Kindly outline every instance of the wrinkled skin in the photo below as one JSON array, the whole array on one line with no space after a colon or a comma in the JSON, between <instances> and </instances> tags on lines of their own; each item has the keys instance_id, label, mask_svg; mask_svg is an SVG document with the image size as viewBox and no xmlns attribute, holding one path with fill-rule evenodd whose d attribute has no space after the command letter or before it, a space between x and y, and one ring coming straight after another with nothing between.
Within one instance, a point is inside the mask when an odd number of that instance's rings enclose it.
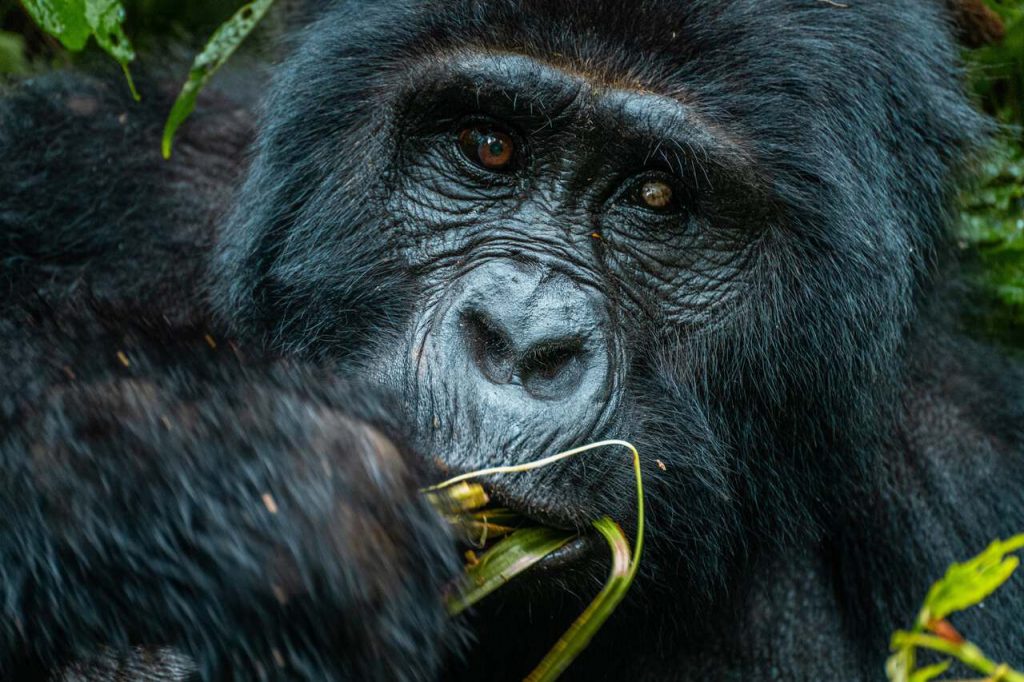
<instances>
[{"instance_id":1,"label":"wrinkled skin","mask_svg":"<svg viewBox=\"0 0 1024 682\"><path fill-rule=\"evenodd\" d=\"M580 679L879 679L890 631L908 623L928 585L947 565L1024 526L1021 370L1010 358L957 332L956 265L950 246L953 199L988 128L964 97L951 19L935 0L834 4L800 0L521 2L335 2L301 31L297 49L276 71L259 121L227 95L211 95L167 164L154 155L163 100L133 108L115 85L75 74L52 76L11 89L0 108L0 170L9 191L0 208L1 305L0 477L0 668L5 679L41 679L72 664L68 679L132 678L140 664L162 679L181 679L181 662L201 679L519 679L596 591L608 562L588 523L604 513L635 530L633 479L626 452L601 450L545 470L487 481L495 499L545 524L584 530L585 538L458 622L443 614L443 587L460 569L457 545L416 489L449 474L524 461L610 436L632 440L642 453L649 517L643 568L629 598L568 676ZM1019 583L956 622L998 659L1024 660Z\"/></svg>"}]
</instances>

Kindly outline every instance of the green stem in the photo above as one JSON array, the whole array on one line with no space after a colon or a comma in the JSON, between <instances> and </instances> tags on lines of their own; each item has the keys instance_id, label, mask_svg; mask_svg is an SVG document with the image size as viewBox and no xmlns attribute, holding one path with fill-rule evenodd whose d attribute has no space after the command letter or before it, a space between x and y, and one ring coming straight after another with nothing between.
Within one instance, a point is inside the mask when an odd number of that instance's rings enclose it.
<instances>
[{"instance_id":1,"label":"green stem","mask_svg":"<svg viewBox=\"0 0 1024 682\"><path fill-rule=\"evenodd\" d=\"M611 576L605 587L570 627L524 682L554 682L587 646L594 636L620 603L629 589L636 575L642 550L644 533L644 498L639 455L632 445L626 444L632 452L638 494L637 534L632 557L629 557L629 547L621 528L608 517L604 517L593 524L608 542L612 552L612 563Z\"/></svg>"},{"instance_id":2,"label":"green stem","mask_svg":"<svg viewBox=\"0 0 1024 682\"><path fill-rule=\"evenodd\" d=\"M923 633L902 633L896 637L894 644L900 647L905 646L911 646L929 649L955 658L975 670L989 676L992 682L1024 682L1024 674L1010 669L1004 664L998 664L986 657L978 647L970 642L954 643L939 637Z\"/></svg>"}]
</instances>

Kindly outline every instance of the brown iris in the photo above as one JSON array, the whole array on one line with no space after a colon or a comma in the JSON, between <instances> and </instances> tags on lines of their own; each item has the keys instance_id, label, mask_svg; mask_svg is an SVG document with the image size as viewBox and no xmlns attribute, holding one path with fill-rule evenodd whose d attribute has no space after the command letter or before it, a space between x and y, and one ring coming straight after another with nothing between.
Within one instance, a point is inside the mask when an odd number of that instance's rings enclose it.
<instances>
[{"instance_id":1,"label":"brown iris","mask_svg":"<svg viewBox=\"0 0 1024 682\"><path fill-rule=\"evenodd\" d=\"M652 180L644 182L640 189L640 197L645 205L650 208L655 209L662 210L670 207L673 200L673 189L668 183L657 180Z\"/></svg>"},{"instance_id":2,"label":"brown iris","mask_svg":"<svg viewBox=\"0 0 1024 682\"><path fill-rule=\"evenodd\" d=\"M482 126L465 127L459 134L459 143L462 153L474 164L491 171L503 171L508 169L513 159L515 147L512 137L508 134L490 127Z\"/></svg>"}]
</instances>

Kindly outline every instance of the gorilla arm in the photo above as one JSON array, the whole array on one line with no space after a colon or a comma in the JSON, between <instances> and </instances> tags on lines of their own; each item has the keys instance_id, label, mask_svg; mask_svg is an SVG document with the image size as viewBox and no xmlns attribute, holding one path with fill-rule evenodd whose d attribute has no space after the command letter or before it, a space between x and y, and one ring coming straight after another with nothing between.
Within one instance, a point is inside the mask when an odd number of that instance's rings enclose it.
<instances>
[{"instance_id":1,"label":"gorilla arm","mask_svg":"<svg viewBox=\"0 0 1024 682\"><path fill-rule=\"evenodd\" d=\"M441 592L456 560L442 522L420 497L406 458L385 435L383 404L362 389L296 368L246 369L221 363L198 372L180 367L161 370L134 351L130 369L28 389L36 398L5 422L0 454L0 574L4 611L0 627L0 658L5 678L16 679L64 665L69 655L87 658L106 647L125 652L130 645L171 645L198 663L203 679L258 679L265 675L294 679L427 679L439 663L447 627ZM14 349L41 342L21 335L0 354L7 368Z\"/></svg>"}]
</instances>

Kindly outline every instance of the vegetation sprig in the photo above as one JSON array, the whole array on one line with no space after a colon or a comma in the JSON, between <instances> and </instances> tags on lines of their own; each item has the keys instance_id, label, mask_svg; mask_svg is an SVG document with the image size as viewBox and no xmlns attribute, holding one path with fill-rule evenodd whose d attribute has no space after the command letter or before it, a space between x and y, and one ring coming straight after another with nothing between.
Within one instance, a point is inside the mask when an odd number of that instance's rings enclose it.
<instances>
[{"instance_id":1,"label":"vegetation sprig","mask_svg":"<svg viewBox=\"0 0 1024 682\"><path fill-rule=\"evenodd\" d=\"M505 533L515 521L510 519L508 510L500 509L495 512L502 523L494 524L484 508L488 500L481 485L467 485L468 481L485 476L514 474L541 468L588 451L611 446L625 447L631 452L637 491L637 517L636 538L631 554L628 540L620 525L606 515L592 524L608 543L612 558L611 572L605 586L538 665L526 678L526 682L550 682L558 678L582 652L624 598L635 578L642 553L644 532L644 495L639 453L630 442L618 440L607 440L579 447L523 465L496 467L462 474L424 490L461 532L480 530L488 534L495 532L505 536L478 559L471 553L464 587L449 599L449 613L458 614L490 594L576 537L574 533L543 527L525 527ZM460 513L450 514L453 507Z\"/></svg>"},{"instance_id":2,"label":"vegetation sprig","mask_svg":"<svg viewBox=\"0 0 1024 682\"><path fill-rule=\"evenodd\" d=\"M948 616L976 605L992 594L1011 577L1020 564L1020 558L1011 554L1024 548L1024 533L1004 541L996 540L983 552L969 561L952 565L944 577L932 586L911 630L895 632L891 645L893 653L887 662L886 669L890 682L927 682L937 679L949 669L954 659L987 677L987 682L1024 682L1024 673L1014 670L1004 663L997 663L986 656L980 647L964 639L948 621ZM939 663L917 668L917 654L920 649L929 650L948 657Z\"/></svg>"}]
</instances>

